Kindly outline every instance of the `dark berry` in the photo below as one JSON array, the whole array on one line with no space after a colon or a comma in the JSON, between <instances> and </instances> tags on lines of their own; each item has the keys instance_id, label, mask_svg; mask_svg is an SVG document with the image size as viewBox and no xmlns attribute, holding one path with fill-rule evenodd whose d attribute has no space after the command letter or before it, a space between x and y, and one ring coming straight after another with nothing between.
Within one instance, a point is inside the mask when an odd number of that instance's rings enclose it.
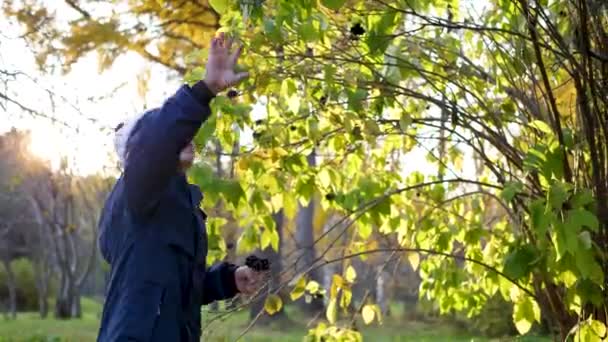
<instances>
[{"instance_id":1,"label":"dark berry","mask_svg":"<svg viewBox=\"0 0 608 342\"><path fill-rule=\"evenodd\" d=\"M263 124L263 120L259 119L260 120L256 120L255 123L256 125L260 125Z\"/></svg>"},{"instance_id":2,"label":"dark berry","mask_svg":"<svg viewBox=\"0 0 608 342\"><path fill-rule=\"evenodd\" d=\"M268 271L270 266L270 264L268 260L259 258L255 255L251 255L246 258L246 260L245 265L254 270L257 272Z\"/></svg>"},{"instance_id":3,"label":"dark berry","mask_svg":"<svg viewBox=\"0 0 608 342\"><path fill-rule=\"evenodd\" d=\"M333 193L329 193L325 195L325 199L329 201L331 201L335 199L336 197L337 196Z\"/></svg>"},{"instance_id":4,"label":"dark berry","mask_svg":"<svg viewBox=\"0 0 608 342\"><path fill-rule=\"evenodd\" d=\"M232 89L227 92L227 96L230 98L234 98L238 96L238 92L236 90Z\"/></svg>"},{"instance_id":5,"label":"dark berry","mask_svg":"<svg viewBox=\"0 0 608 342\"><path fill-rule=\"evenodd\" d=\"M290 129L291 131L295 131L296 129L296 127L292 125L291 127L290 125Z\"/></svg>"},{"instance_id":6,"label":"dark berry","mask_svg":"<svg viewBox=\"0 0 608 342\"><path fill-rule=\"evenodd\" d=\"M360 127L359 126L355 126L352 131L353 136L357 139L361 139L362 137L362 132Z\"/></svg>"},{"instance_id":7,"label":"dark berry","mask_svg":"<svg viewBox=\"0 0 608 342\"><path fill-rule=\"evenodd\" d=\"M350 31L353 36L359 36L363 35L366 31L365 30L362 26L361 23L356 23L351 27Z\"/></svg>"}]
</instances>

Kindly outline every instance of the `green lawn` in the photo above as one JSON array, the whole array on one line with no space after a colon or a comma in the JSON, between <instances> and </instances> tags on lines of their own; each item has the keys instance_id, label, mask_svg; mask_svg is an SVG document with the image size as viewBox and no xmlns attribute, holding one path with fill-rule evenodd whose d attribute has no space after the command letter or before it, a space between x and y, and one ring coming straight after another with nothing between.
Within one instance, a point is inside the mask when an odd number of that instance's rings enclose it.
<instances>
[{"instance_id":1,"label":"green lawn","mask_svg":"<svg viewBox=\"0 0 608 342\"><path fill-rule=\"evenodd\" d=\"M23 341L32 342L57 342L94 341L97 333L100 309L100 305L86 298L83 302L84 317L78 320L62 321L51 319L42 320L34 313L20 313L17 320L5 320L0 317L0 342L19 342ZM396 318L387 318L383 325L364 326L359 324L364 336L364 341L383 342L411 341L422 342L433 342L505 341L550 342L548 338L528 337L524 338L491 339L475 337L460 329L444 324L435 324L409 321ZM307 320L288 308L289 321L265 327L255 327L247 332L242 341L255 342L301 342L303 336L308 332ZM221 321L216 320L207 326L204 332L204 341L215 342L234 341L247 327L247 312L238 312L230 315L225 319ZM207 315L207 319L213 319L213 315Z\"/></svg>"}]
</instances>

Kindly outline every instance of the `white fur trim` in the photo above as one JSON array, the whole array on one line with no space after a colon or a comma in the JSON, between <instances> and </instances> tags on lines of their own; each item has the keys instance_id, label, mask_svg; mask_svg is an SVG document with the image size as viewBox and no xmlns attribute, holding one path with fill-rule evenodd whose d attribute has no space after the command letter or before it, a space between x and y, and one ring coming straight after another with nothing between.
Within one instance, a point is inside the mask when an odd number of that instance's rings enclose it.
<instances>
[{"instance_id":1,"label":"white fur trim","mask_svg":"<svg viewBox=\"0 0 608 342\"><path fill-rule=\"evenodd\" d=\"M124 167L126 160L127 143L130 136L136 124L143 116L143 114L139 114L141 115L134 116L128 119L123 122L123 126L115 132L114 141L114 145L115 151L119 158L122 167Z\"/></svg>"}]
</instances>

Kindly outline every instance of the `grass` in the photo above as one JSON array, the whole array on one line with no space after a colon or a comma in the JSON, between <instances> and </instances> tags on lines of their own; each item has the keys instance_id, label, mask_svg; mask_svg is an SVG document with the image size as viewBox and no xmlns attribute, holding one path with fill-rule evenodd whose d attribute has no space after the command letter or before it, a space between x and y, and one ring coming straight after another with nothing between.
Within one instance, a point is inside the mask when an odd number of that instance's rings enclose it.
<instances>
[{"instance_id":1,"label":"grass","mask_svg":"<svg viewBox=\"0 0 608 342\"><path fill-rule=\"evenodd\" d=\"M19 313L16 320L5 320L0 317L0 342L20 342L24 341L31 342L48 342L46 341L76 342L95 341L97 335L101 313L101 305L91 299L83 298L81 303L82 307L83 315L82 319L66 320L59 320L50 318L46 319L41 319L37 313Z\"/></svg>"},{"instance_id":2,"label":"grass","mask_svg":"<svg viewBox=\"0 0 608 342\"><path fill-rule=\"evenodd\" d=\"M80 342L95 341L97 334L101 308L100 304L90 299L83 299L83 319L63 321L52 319L40 319L36 313L19 313L17 320L5 320L0 317L0 342ZM400 342L404 341L421 342L491 342L500 341L549 342L548 338L530 337L499 339L492 339L477 337L457 327L444 323L427 323L391 317L386 319L383 325L376 325L364 326L362 322L357 322L363 333L364 341L383 342ZM253 342L301 342L308 331L307 323L308 319L292 308L287 306L288 321L282 321L266 326L257 326L247 332L242 341ZM248 312L242 311L230 315L223 321L213 320L213 314L206 315L208 321L205 325L203 342L223 342L234 341L246 328L248 324Z\"/></svg>"}]
</instances>

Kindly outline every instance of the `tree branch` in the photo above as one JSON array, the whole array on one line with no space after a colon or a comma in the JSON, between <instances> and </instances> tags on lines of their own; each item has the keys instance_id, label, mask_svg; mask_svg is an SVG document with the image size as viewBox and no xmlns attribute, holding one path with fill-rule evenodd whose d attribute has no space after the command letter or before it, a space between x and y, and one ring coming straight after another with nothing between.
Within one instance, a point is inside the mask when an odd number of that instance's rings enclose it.
<instances>
[{"instance_id":1,"label":"tree branch","mask_svg":"<svg viewBox=\"0 0 608 342\"><path fill-rule=\"evenodd\" d=\"M70 7L74 9L81 14L84 18L89 19L91 19L91 17L90 13L85 10L81 7L73 0L64 0Z\"/></svg>"}]
</instances>

